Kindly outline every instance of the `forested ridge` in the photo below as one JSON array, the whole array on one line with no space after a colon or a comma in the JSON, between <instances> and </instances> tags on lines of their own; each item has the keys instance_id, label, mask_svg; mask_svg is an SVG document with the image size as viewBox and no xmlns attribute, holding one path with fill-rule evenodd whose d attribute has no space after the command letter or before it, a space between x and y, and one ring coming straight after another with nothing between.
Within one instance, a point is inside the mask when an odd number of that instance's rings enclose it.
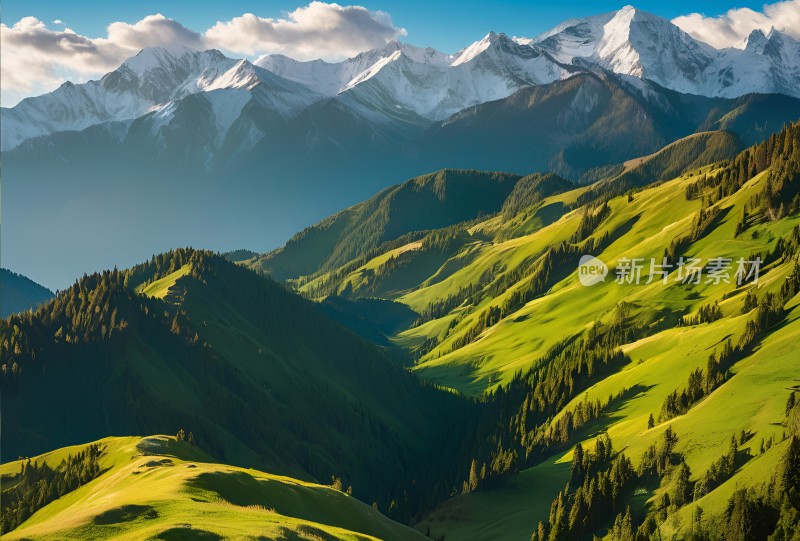
<instances>
[{"instance_id":1,"label":"forested ridge","mask_svg":"<svg viewBox=\"0 0 800 541\"><path fill-rule=\"evenodd\" d=\"M6 533L14 529L37 511L64 495L91 481L101 473L98 459L104 450L97 444L93 444L83 451L69 455L54 468L43 462L39 464L29 459L23 463L20 471L14 478L2 480L4 485L11 484L10 488L4 488L2 495L2 509L0 519L0 533Z\"/></svg>"},{"instance_id":2,"label":"forested ridge","mask_svg":"<svg viewBox=\"0 0 800 541\"><path fill-rule=\"evenodd\" d=\"M221 460L267 467L290 474L324 480L334 475L353 487L354 494L392 516L406 520L452 493L458 462L454 461L477 405L426 385L385 357L382 352L320 314L316 306L264 278L208 252L181 248L126 271L115 270L84 277L37 311L15 315L0 324L4 350L10 352L2 366L5 454L28 456L55 447L114 434L173 433L178 426L191 429L200 447ZM170 303L135 293L134 288L165 276L188 264L193 270L175 286ZM47 392L48 412L32 405L43 398ZM243 341L230 333L249 332ZM231 445L230 437L248 450Z\"/></svg>"}]
</instances>

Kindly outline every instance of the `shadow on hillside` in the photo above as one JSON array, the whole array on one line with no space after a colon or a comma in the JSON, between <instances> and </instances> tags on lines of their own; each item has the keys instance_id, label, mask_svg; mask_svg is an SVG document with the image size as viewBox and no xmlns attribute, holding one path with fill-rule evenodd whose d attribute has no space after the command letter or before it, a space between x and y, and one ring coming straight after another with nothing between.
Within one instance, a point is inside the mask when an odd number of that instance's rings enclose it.
<instances>
[{"instance_id":1,"label":"shadow on hillside","mask_svg":"<svg viewBox=\"0 0 800 541\"><path fill-rule=\"evenodd\" d=\"M176 458L181 460L208 463L213 463L217 461L196 445L183 441L178 441L174 437L157 435L144 438L137 444L136 449L144 456L158 456ZM157 465L152 461L147 464L151 467ZM168 465L163 459L159 465Z\"/></svg>"},{"instance_id":2,"label":"shadow on hillside","mask_svg":"<svg viewBox=\"0 0 800 541\"><path fill-rule=\"evenodd\" d=\"M639 215L635 215L615 229L611 232L603 244L601 249L606 249L615 242L629 233L633 227L639 220L641 216Z\"/></svg>"},{"instance_id":3,"label":"shadow on hillside","mask_svg":"<svg viewBox=\"0 0 800 541\"><path fill-rule=\"evenodd\" d=\"M152 506L146 505L139 505L131 504L108 510L98 515L94 519L94 523L100 525L105 525L116 524L124 522L130 522L140 518L149 519L154 519L158 517L158 514Z\"/></svg>"},{"instance_id":4,"label":"shadow on hillside","mask_svg":"<svg viewBox=\"0 0 800 541\"><path fill-rule=\"evenodd\" d=\"M204 530L195 529L188 525L171 528L160 533L152 538L153 540L168 541L217 541L223 539L223 537L215 533Z\"/></svg>"},{"instance_id":5,"label":"shadow on hillside","mask_svg":"<svg viewBox=\"0 0 800 541\"><path fill-rule=\"evenodd\" d=\"M312 539L322 541L336 541L340 539L318 528L307 525L300 525L296 532L283 527L279 538L274 538L260 537L258 541L304 541ZM367 538L359 536L356 539L367 541Z\"/></svg>"},{"instance_id":6,"label":"shadow on hillside","mask_svg":"<svg viewBox=\"0 0 800 541\"><path fill-rule=\"evenodd\" d=\"M609 404L604 409L603 415L599 418L576 430L572 440L579 441L595 437L605 432L614 424L625 417L620 412L624 407L633 400L647 393L655 385L646 385L636 384L613 398ZM642 429L646 429L646 423L644 423Z\"/></svg>"}]
</instances>

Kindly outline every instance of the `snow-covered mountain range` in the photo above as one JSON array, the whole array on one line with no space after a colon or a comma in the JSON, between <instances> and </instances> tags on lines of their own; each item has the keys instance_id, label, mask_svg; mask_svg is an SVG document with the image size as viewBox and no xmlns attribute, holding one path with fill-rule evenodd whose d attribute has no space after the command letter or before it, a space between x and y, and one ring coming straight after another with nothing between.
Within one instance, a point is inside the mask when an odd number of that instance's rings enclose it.
<instances>
[{"instance_id":1,"label":"snow-covered mountain range","mask_svg":"<svg viewBox=\"0 0 800 541\"><path fill-rule=\"evenodd\" d=\"M290 116L322 97L304 86L280 77L245 60L232 59L215 50L195 51L182 46L145 49L99 80L76 85L68 81L51 93L26 99L14 107L2 109L2 150L10 149L33 137L65 131L76 131L105 122L131 120L150 114L158 127L168 123L178 103L185 97L201 93L213 109L219 134L224 134L250 99L258 99L266 102L271 110L285 117Z\"/></svg>"},{"instance_id":2,"label":"snow-covered mountain range","mask_svg":"<svg viewBox=\"0 0 800 541\"><path fill-rule=\"evenodd\" d=\"M85 128L112 121L129 122L140 118L155 141L159 140L188 96L208 110L209 147L222 147L236 125L236 144L251 149L264 134L263 123L273 117L292 118L316 102L333 99L350 112L372 124L430 123L442 120L469 107L506 97L525 87L550 83L587 71L606 71L653 82L678 92L713 97L736 97L751 93L780 93L800 98L800 41L774 29L767 35L757 30L736 47L718 50L691 37L667 20L629 7L608 14L567 21L534 38L512 38L494 32L453 55L395 42L336 64L320 60L301 62L279 55L264 56L253 62L229 58L217 50L195 51L181 47L145 49L102 78L83 84L66 83L51 93L23 100L13 108L3 108L0 148L7 151L34 137Z\"/></svg>"},{"instance_id":3,"label":"snow-covered mountain range","mask_svg":"<svg viewBox=\"0 0 800 541\"><path fill-rule=\"evenodd\" d=\"M148 114L156 137L159 128L168 124L182 99L195 95L202 96L214 110L217 140L222 140L250 100L258 100L261 107L285 117L293 116L310 104L327 98L340 97L343 104L360 115L378 122L402 120L437 121L475 104L503 98L525 86L548 83L569 77L578 69L555 62L548 54L528 45L519 44L502 34L492 33L454 56L395 42L336 64L321 61L301 62L279 55L261 57L253 63L229 58L217 50L193 51L182 47L145 49L99 80L77 85L67 82L50 94L26 99L13 108L3 109L2 148L8 150L33 137L69 130L80 130L103 122L132 120Z\"/></svg>"},{"instance_id":4,"label":"snow-covered mountain range","mask_svg":"<svg viewBox=\"0 0 800 541\"><path fill-rule=\"evenodd\" d=\"M571 76L577 70L554 61L549 54L529 45L517 43L505 35L492 33L454 55L447 55L431 48L421 49L410 45L392 42L382 48L366 52L339 63L331 64L320 61L301 62L277 55L260 57L255 63L283 77L305 85L318 92L330 96L345 94L379 109L403 108L429 120L441 120L469 106L506 97L522 87L548 83Z\"/></svg>"},{"instance_id":5,"label":"snow-covered mountain range","mask_svg":"<svg viewBox=\"0 0 800 541\"><path fill-rule=\"evenodd\" d=\"M759 30L753 31L749 38L735 47L718 50L693 38L669 21L629 6L618 11L598 16L566 21L549 31L531 39L517 39L521 43L547 51L560 63L591 64L610 71L653 81L664 87L684 93L715 97L736 97L751 93L779 93L800 97L800 41L774 29L766 36Z\"/></svg>"}]
</instances>

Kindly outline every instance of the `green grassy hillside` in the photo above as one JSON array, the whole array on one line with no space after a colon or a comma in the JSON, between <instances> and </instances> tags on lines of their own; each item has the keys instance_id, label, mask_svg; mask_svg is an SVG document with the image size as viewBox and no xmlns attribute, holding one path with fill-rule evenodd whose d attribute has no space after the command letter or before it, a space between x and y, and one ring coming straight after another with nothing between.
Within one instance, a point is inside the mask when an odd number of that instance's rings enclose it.
<instances>
[{"instance_id":1,"label":"green grassy hillside","mask_svg":"<svg viewBox=\"0 0 800 541\"><path fill-rule=\"evenodd\" d=\"M172 433L181 426L191 431L192 455L175 455L183 463L127 477L119 487L166 494L164 502L113 499L113 507L98 509L100 497L65 505L108 477L89 455L65 462L56 490L83 485L47 505L54 493L41 489L42 508L13 534L36 536L56 516L63 535L121 531L130 537L195 535L253 536L251 525L263 519L268 537L372 535L377 538L412 535L348 496L314 484L336 477L353 488L353 496L437 539L551 541L600 538L615 541L663 539L776 541L797 538L800 512L800 190L800 124L795 124L726 160L739 141L725 133L700 134L612 171L595 186L576 187L554 175L517 176L459 171L440 172L393 188L302 233L284 249L255 262L291 277L285 288L240 265L208 252L177 250L129 270L88 276L37 311L4 319L0 328L8 356L2 370L5 453L25 455L110 434ZM587 285L579 267L585 254L598 258L609 271L603 280ZM4 526L26 519L24 507L12 497L3 509ZM2 479L8 497L42 471ZM281 499L287 484L304 493L296 508ZM187 502L187 497L214 503L206 515ZM623 273L632 260L641 261L640 276ZM242 470L254 466L302 481ZM123 464L122 454L108 453L100 461ZM332 320L336 319L375 344L369 345ZM399 351L408 371L383 351ZM147 478L164 483L142 488Z\"/></svg>"},{"instance_id":2,"label":"green grassy hillside","mask_svg":"<svg viewBox=\"0 0 800 541\"><path fill-rule=\"evenodd\" d=\"M541 197L533 191L528 204L507 203L503 213L438 231L439 242L413 241L300 283L300 291L315 299L325 290L350 299L377 297L405 305L419 315L414 324L389 336L392 343L418 359L413 369L426 380L483 400L497 428L482 435L487 443L473 447L475 473L464 477L463 494L443 504L417 526L422 530L459 539L529 539L539 520L552 520L551 505L571 477L572 446L579 442L591 450L598 435L605 434L637 469L671 429L677 436L670 465L653 474L637 473L627 486L635 526L656 520L663 535L685 536L698 507L722 531L730 526L725 514L737 489L775 484L769 477L782 469L788 444L785 405L800 384L800 366L794 361L800 337L797 287L800 222L798 127L793 126L767 142L728 159L682 173L683 169L729 154L739 143L725 133L701 134L627 166L624 173L590 188L574 189ZM732 436L738 440L734 471L694 502L664 505L663 497L672 493L682 462L688 467L690 486L697 487L728 451ZM680 258L730 258L729 280L680 283L675 265ZM580 284L577 273L578 259L584 252L598 257L611 268L606 280L589 288ZM625 257L644 260L641 283L616 283L616 273ZM735 281L737 260L762 259L758 283ZM595 533L617 539L611 527L626 505L618 502ZM659 276L648 281L651 258L662 264L664 257L672 267L665 285ZM692 398L687 393L696 374L709 383Z\"/></svg>"},{"instance_id":3,"label":"green grassy hillside","mask_svg":"<svg viewBox=\"0 0 800 541\"><path fill-rule=\"evenodd\" d=\"M100 473L96 478L68 493L36 513L3 539L13 540L33 539L54 540L229 539L336 540L361 541L374 540L401 541L426 538L414 530L391 521L369 506L348 495L343 487L325 486L254 470L218 464L194 445L165 436L104 438L96 443L102 451L99 459ZM46 463L55 469L66 456L82 452L87 446L79 445L55 451L30 460L35 465ZM4 491L15 485L25 461L17 461L1 465L0 473Z\"/></svg>"}]
</instances>

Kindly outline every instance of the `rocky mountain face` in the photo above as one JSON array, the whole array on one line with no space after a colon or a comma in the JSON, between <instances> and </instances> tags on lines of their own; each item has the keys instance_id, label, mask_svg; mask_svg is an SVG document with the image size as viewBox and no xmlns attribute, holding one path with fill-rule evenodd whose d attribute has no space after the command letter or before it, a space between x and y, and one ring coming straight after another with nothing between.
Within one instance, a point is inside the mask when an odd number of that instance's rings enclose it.
<instances>
[{"instance_id":1,"label":"rocky mountain face","mask_svg":"<svg viewBox=\"0 0 800 541\"><path fill-rule=\"evenodd\" d=\"M111 121L129 121L149 115L149 134L157 141L183 99L196 94L214 117L209 137L219 148L236 122L249 116L251 108L262 109L268 117L292 118L311 105L325 99L335 99L366 122L396 124L441 121L465 108L507 97L522 88L552 83L582 72L600 70L650 81L670 90L710 97L737 97L751 93L780 93L800 98L800 41L774 29L766 36L758 29L734 48L718 50L691 37L669 21L628 6L616 12L567 21L534 38L513 38L493 32L455 54L394 42L338 63L319 61L300 62L281 55L264 56L253 62L229 58L216 50L195 51L182 47L146 49L97 81L76 85L68 82L49 94L24 100L15 107L3 109L2 148L8 150L33 137L65 131L72 131ZM251 147L267 134L250 120L247 127L237 126L238 143Z\"/></svg>"}]
</instances>

